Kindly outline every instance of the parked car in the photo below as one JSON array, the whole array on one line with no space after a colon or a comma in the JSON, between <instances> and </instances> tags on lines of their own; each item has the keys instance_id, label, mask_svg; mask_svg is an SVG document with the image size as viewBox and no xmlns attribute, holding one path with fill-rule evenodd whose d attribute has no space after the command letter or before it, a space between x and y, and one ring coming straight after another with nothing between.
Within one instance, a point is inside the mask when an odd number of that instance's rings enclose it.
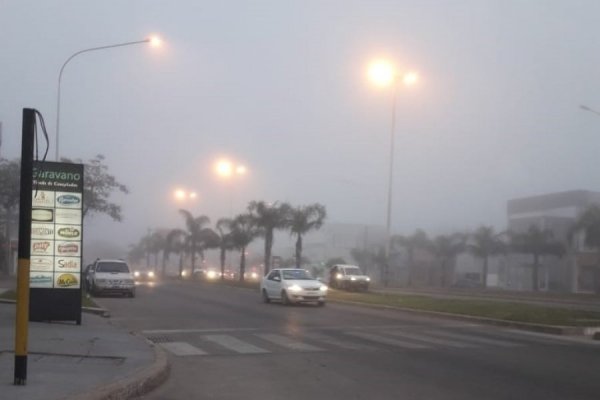
<instances>
[{"instance_id":1,"label":"parked car","mask_svg":"<svg viewBox=\"0 0 600 400\"><path fill-rule=\"evenodd\" d=\"M278 268L273 270L262 279L260 289L264 303L268 303L272 300L279 300L284 304L312 302L320 306L325 305L326 297L328 289L326 285L312 277L308 271L303 269L289 268Z\"/></svg>"},{"instance_id":2,"label":"parked car","mask_svg":"<svg viewBox=\"0 0 600 400\"><path fill-rule=\"evenodd\" d=\"M362 272L359 266L339 264L334 266L330 269L329 276L329 285L333 288L348 290L360 290L367 291L370 283L370 278Z\"/></svg>"},{"instance_id":3,"label":"parked car","mask_svg":"<svg viewBox=\"0 0 600 400\"><path fill-rule=\"evenodd\" d=\"M87 280L90 293L94 295L105 294L123 294L131 297L135 297L135 283L133 275L130 270L128 265L124 260L98 259L89 269L87 275Z\"/></svg>"}]
</instances>

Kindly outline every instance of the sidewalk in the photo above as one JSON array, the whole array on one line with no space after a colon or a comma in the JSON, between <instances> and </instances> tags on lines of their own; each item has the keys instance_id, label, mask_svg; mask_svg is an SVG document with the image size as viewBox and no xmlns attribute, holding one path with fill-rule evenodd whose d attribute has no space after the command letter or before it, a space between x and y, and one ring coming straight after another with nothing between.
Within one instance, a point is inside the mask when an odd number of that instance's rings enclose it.
<instances>
[{"instance_id":1,"label":"sidewalk","mask_svg":"<svg viewBox=\"0 0 600 400\"><path fill-rule=\"evenodd\" d=\"M64 399L75 400L126 399L146 392L164 381L168 375L168 363L165 353L142 338L111 325L109 320L93 314L83 313L81 326L68 322L41 323L33 322L29 323L27 384L23 386L13 386L14 372L14 344L16 307L14 303L0 303L0 391L2 400L53 400ZM0 291L7 286L0 284Z\"/></svg>"}]
</instances>

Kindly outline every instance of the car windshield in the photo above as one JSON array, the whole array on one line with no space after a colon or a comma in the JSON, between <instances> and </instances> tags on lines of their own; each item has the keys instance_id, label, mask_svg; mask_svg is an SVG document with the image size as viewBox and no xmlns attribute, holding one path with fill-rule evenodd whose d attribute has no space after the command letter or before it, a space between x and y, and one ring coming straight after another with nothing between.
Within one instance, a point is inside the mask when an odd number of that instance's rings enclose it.
<instances>
[{"instance_id":1,"label":"car windshield","mask_svg":"<svg viewBox=\"0 0 600 400\"><path fill-rule=\"evenodd\" d=\"M312 280L313 278L308 271L300 269L296 269L298 270L286 270L282 271L283 278L286 280Z\"/></svg>"},{"instance_id":2,"label":"car windshield","mask_svg":"<svg viewBox=\"0 0 600 400\"><path fill-rule=\"evenodd\" d=\"M114 273L125 273L129 272L129 268L128 268L127 264L120 262L102 262L104 263L99 263L96 270L97 272Z\"/></svg>"},{"instance_id":3,"label":"car windshield","mask_svg":"<svg viewBox=\"0 0 600 400\"><path fill-rule=\"evenodd\" d=\"M356 267L352 267L354 268L345 268L345 274L348 275L362 275L362 273L360 269Z\"/></svg>"}]
</instances>

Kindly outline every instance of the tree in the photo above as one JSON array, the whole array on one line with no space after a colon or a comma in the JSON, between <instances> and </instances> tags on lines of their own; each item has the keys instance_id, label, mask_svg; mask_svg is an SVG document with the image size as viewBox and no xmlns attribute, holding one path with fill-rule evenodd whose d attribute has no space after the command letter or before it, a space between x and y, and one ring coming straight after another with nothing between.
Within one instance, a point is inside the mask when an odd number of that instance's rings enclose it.
<instances>
[{"instance_id":1,"label":"tree","mask_svg":"<svg viewBox=\"0 0 600 400\"><path fill-rule=\"evenodd\" d=\"M531 225L527 232L521 233L510 233L511 247L514 251L524 254L530 254L533 256L532 275L532 287L534 291L539 291L539 258L545 255L562 256L565 250L563 244L554 240L551 230L541 230L537 225Z\"/></svg>"},{"instance_id":2,"label":"tree","mask_svg":"<svg viewBox=\"0 0 600 400\"><path fill-rule=\"evenodd\" d=\"M411 235L406 236L398 235L391 238L393 246L398 245L406 249L408 258L408 271L407 286L412 286L414 278L414 254L416 249L428 249L431 247L431 243L426 233L422 230L418 229Z\"/></svg>"},{"instance_id":3,"label":"tree","mask_svg":"<svg viewBox=\"0 0 600 400\"><path fill-rule=\"evenodd\" d=\"M585 246L595 249L597 252L600 251L600 206L594 205L583 212L579 217L573 227L573 232L582 231L584 234L584 240ZM596 293L600 293L600 258L599 256L597 262L598 264L594 270L594 285Z\"/></svg>"},{"instance_id":4,"label":"tree","mask_svg":"<svg viewBox=\"0 0 600 400\"><path fill-rule=\"evenodd\" d=\"M112 194L116 192L120 192L124 194L128 194L130 190L123 184L119 183L115 177L109 173L109 169L104 163L105 157L99 154L85 163L79 160L75 162L84 164L84 200L82 214L84 218L95 213L106 214L115 221L122 222L122 213L121 206L110 201ZM62 157L61 161L66 162L73 162L70 160Z\"/></svg>"},{"instance_id":5,"label":"tree","mask_svg":"<svg viewBox=\"0 0 600 400\"><path fill-rule=\"evenodd\" d=\"M219 238L220 260L221 280L225 280L225 269L226 255L227 251L233 249L233 243L231 230L232 226L232 219L226 218L222 218L217 221L216 227L218 234Z\"/></svg>"},{"instance_id":6,"label":"tree","mask_svg":"<svg viewBox=\"0 0 600 400\"><path fill-rule=\"evenodd\" d=\"M466 246L466 236L460 233L456 233L451 235L440 235L435 238L432 243L432 249L440 265L441 273L441 287L447 287L449 282L450 268L457 255L464 251Z\"/></svg>"},{"instance_id":7,"label":"tree","mask_svg":"<svg viewBox=\"0 0 600 400\"><path fill-rule=\"evenodd\" d=\"M246 257L246 248L260 233L260 229L255 225L253 217L248 214L242 214L234 218L231 224L231 235L233 246L240 251L240 281L244 281Z\"/></svg>"},{"instance_id":8,"label":"tree","mask_svg":"<svg viewBox=\"0 0 600 400\"><path fill-rule=\"evenodd\" d=\"M162 270L161 273L162 277L164 278L166 274L166 263L169 258L171 253L175 253L179 254L180 258L179 263L179 273L178 275L181 279L183 268L183 260L184 244L183 239L185 236L185 231L178 229L173 229L166 235L165 246L163 252Z\"/></svg>"},{"instance_id":9,"label":"tree","mask_svg":"<svg viewBox=\"0 0 600 400\"><path fill-rule=\"evenodd\" d=\"M184 217L190 244L189 249L191 254L192 266L192 276L194 275L195 269L196 254L200 249L200 244L203 239L204 233L203 234L204 226L210 223L209 217L202 215L195 217L188 211L180 208L179 212Z\"/></svg>"},{"instance_id":10,"label":"tree","mask_svg":"<svg viewBox=\"0 0 600 400\"><path fill-rule=\"evenodd\" d=\"M500 234L497 234L492 227L482 226L471 235L472 242L467 246L470 252L477 257L481 258L483 260L482 271L482 286L487 289L488 262L490 257L494 255L499 254L505 250L505 245L499 238Z\"/></svg>"},{"instance_id":11,"label":"tree","mask_svg":"<svg viewBox=\"0 0 600 400\"><path fill-rule=\"evenodd\" d=\"M20 193L20 160L14 160L10 161L5 159L0 159L0 206L5 226L5 231L4 240L2 240L2 244L6 243L6 251L3 255L1 264L0 273L9 274L11 254L10 248L11 230L11 223L16 220L18 212Z\"/></svg>"},{"instance_id":12,"label":"tree","mask_svg":"<svg viewBox=\"0 0 600 400\"><path fill-rule=\"evenodd\" d=\"M263 201L252 201L247 208L254 221L257 227L261 228L261 233L264 237L264 273L266 274L270 271L272 250L274 239L274 231L277 229L282 229L286 227L288 223L290 214L292 209L290 205L286 203L280 203L270 204Z\"/></svg>"},{"instance_id":13,"label":"tree","mask_svg":"<svg viewBox=\"0 0 600 400\"><path fill-rule=\"evenodd\" d=\"M310 205L297 207L290 212L288 226L293 236L296 235L295 255L296 261L296 268L300 268L302 257L302 238L308 231L320 229L326 217L326 211L325 206L317 203Z\"/></svg>"}]
</instances>

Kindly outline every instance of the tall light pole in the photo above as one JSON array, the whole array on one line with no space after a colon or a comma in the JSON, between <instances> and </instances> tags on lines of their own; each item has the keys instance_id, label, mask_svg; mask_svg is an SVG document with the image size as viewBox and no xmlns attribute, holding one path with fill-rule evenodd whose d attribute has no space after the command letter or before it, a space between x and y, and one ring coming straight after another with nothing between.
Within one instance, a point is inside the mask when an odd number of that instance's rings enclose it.
<instances>
[{"instance_id":1,"label":"tall light pole","mask_svg":"<svg viewBox=\"0 0 600 400\"><path fill-rule=\"evenodd\" d=\"M56 136L55 161L59 161L59 143L60 121L61 86L62 77L65 67L72 59L81 54L89 52L114 48L127 46L148 43L154 46L159 46L161 42L158 37L151 37L143 40L127 42L109 45L90 48L78 51L70 56L63 64L60 70L58 78L57 101L56 126Z\"/></svg>"},{"instance_id":2,"label":"tall light pole","mask_svg":"<svg viewBox=\"0 0 600 400\"><path fill-rule=\"evenodd\" d=\"M241 177L247 174L247 167L242 164L237 164L227 159L221 159L216 162L214 167L216 172L217 176L225 180L230 180L237 176ZM232 186L229 190L229 199L230 217L233 217L233 183Z\"/></svg>"},{"instance_id":3,"label":"tall light pole","mask_svg":"<svg viewBox=\"0 0 600 400\"><path fill-rule=\"evenodd\" d=\"M371 81L378 86L385 87L392 86L392 112L390 133L389 160L387 202L386 225L386 242L385 249L386 267L384 279L384 284L387 284L387 276L388 272L391 241L391 226L392 208L393 186L393 177L395 144L396 119L397 99L400 84L411 85L417 82L417 76L415 72L398 73L390 62L383 60L377 60L370 65L368 71L368 75Z\"/></svg>"}]
</instances>

